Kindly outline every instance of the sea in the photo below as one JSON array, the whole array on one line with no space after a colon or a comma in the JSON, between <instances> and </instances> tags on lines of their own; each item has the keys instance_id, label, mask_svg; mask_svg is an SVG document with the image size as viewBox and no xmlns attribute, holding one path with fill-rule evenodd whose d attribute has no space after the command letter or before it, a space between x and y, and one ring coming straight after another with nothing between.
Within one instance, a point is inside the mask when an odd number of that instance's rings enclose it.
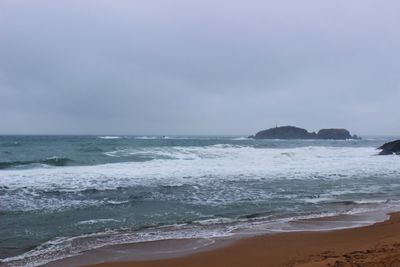
<instances>
[{"instance_id":1,"label":"sea","mask_svg":"<svg viewBox=\"0 0 400 267\"><path fill-rule=\"evenodd\" d=\"M55 260L77 255L87 250L112 245L172 239L205 238L215 238L233 235L240 229L253 230L267 227L272 231L285 231L285 222L303 218L317 218L335 215L350 214L400 207L400 156L392 155L378 156L377 147L396 137L373 137L360 140L255 140L240 136L123 136L118 135L68 136L10 136L0 136L0 266L38 266Z\"/></svg>"}]
</instances>

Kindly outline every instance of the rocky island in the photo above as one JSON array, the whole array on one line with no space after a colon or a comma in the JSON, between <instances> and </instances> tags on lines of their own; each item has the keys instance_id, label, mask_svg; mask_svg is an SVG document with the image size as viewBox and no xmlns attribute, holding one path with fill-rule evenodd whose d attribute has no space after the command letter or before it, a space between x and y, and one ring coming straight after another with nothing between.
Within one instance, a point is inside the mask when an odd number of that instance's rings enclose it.
<instances>
[{"instance_id":1,"label":"rocky island","mask_svg":"<svg viewBox=\"0 0 400 267\"><path fill-rule=\"evenodd\" d=\"M293 126L282 126L273 128L272 128L258 132L255 136L251 136L248 138L261 139L332 139L336 140L353 139L361 139L356 135L352 136L348 130L344 129L338 129L334 128L328 129L322 129L318 131L318 133L313 132L309 132L305 129Z\"/></svg>"}]
</instances>

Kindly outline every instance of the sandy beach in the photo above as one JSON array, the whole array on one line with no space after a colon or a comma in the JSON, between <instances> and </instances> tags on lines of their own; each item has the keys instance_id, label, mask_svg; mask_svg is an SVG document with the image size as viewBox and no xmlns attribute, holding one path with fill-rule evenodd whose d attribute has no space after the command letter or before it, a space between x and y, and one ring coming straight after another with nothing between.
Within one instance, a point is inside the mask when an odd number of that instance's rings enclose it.
<instances>
[{"instance_id":1,"label":"sandy beach","mask_svg":"<svg viewBox=\"0 0 400 267\"><path fill-rule=\"evenodd\" d=\"M273 266L315 267L320 266L361 266L370 267L374 266L385 267L395 267L400 266L400 213L393 213L389 220L371 225L357 228L320 232L293 232L259 236L237 241L232 244L209 251L205 251L190 255L166 259L96 264L90 266L103 267L122 267L133 266L137 267L182 266Z\"/></svg>"}]
</instances>

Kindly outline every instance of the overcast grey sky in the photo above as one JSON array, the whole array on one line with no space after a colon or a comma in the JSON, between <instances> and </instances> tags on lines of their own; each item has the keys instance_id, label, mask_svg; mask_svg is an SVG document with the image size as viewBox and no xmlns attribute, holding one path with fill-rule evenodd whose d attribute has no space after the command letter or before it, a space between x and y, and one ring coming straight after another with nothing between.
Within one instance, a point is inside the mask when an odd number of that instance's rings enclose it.
<instances>
[{"instance_id":1,"label":"overcast grey sky","mask_svg":"<svg viewBox=\"0 0 400 267\"><path fill-rule=\"evenodd\" d=\"M0 134L38 134L43 133L78 134L252 134L258 130L278 125L297 125L312 131L327 127L345 127L355 134L400 135L400 1L336 0L218 1L214 0L72 1L30 1L0 0Z\"/></svg>"}]
</instances>

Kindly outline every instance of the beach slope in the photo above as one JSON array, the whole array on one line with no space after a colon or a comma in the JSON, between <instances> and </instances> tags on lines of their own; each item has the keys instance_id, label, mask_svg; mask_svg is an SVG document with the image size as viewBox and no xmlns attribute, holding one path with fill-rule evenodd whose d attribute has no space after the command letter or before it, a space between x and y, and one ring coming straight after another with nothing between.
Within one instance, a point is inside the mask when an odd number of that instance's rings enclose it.
<instances>
[{"instance_id":1,"label":"beach slope","mask_svg":"<svg viewBox=\"0 0 400 267\"><path fill-rule=\"evenodd\" d=\"M126 267L130 266L141 267L149 267L172 266L176 267L215 266L228 266L232 267L253 266L266 266L270 267L279 266L309 267L330 266L339 267L354 266L373 267L377 266L392 267L400 267L400 213L394 213L387 221L368 226L358 228L321 232L293 232L259 236L239 241L227 246L182 257L160 260L112 263L107 263L92 265L98 267Z\"/></svg>"}]
</instances>

